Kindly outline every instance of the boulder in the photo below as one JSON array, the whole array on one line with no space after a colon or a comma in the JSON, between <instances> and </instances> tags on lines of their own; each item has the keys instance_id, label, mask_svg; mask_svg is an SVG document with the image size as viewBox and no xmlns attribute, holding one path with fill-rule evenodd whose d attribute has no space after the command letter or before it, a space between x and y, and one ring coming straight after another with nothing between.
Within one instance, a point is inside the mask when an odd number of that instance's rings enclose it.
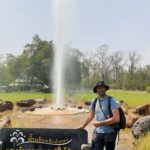
<instances>
[{"instance_id":1,"label":"boulder","mask_svg":"<svg viewBox=\"0 0 150 150\"><path fill-rule=\"evenodd\" d=\"M0 100L0 112L2 112L8 110L12 110L13 108L13 103L10 101L4 101Z\"/></svg>"},{"instance_id":2,"label":"boulder","mask_svg":"<svg viewBox=\"0 0 150 150\"><path fill-rule=\"evenodd\" d=\"M139 119L139 116L133 114L129 114L127 116L125 113L126 121L126 128L131 128L135 122Z\"/></svg>"},{"instance_id":3,"label":"boulder","mask_svg":"<svg viewBox=\"0 0 150 150\"><path fill-rule=\"evenodd\" d=\"M137 113L137 114L145 116L150 115L150 104L145 104L147 105L140 106L136 108L135 113Z\"/></svg>"},{"instance_id":4,"label":"boulder","mask_svg":"<svg viewBox=\"0 0 150 150\"><path fill-rule=\"evenodd\" d=\"M10 101L5 101L5 104L8 110L12 110L13 108L13 103Z\"/></svg>"},{"instance_id":5,"label":"boulder","mask_svg":"<svg viewBox=\"0 0 150 150\"><path fill-rule=\"evenodd\" d=\"M11 121L10 117L5 117L1 119L0 122L0 128L9 127L7 126L11 125Z\"/></svg>"},{"instance_id":6,"label":"boulder","mask_svg":"<svg viewBox=\"0 0 150 150\"><path fill-rule=\"evenodd\" d=\"M31 99L27 100L21 100L17 102L17 106L22 107L29 107L35 104L37 102L35 100Z\"/></svg>"},{"instance_id":7,"label":"boulder","mask_svg":"<svg viewBox=\"0 0 150 150\"><path fill-rule=\"evenodd\" d=\"M76 108L81 109L83 108L83 106L79 106Z\"/></svg>"},{"instance_id":8,"label":"boulder","mask_svg":"<svg viewBox=\"0 0 150 150\"><path fill-rule=\"evenodd\" d=\"M137 120L133 125L132 129L132 133L135 138L138 138L143 134L149 131L150 129L150 115L145 117L144 117Z\"/></svg>"},{"instance_id":9,"label":"boulder","mask_svg":"<svg viewBox=\"0 0 150 150\"><path fill-rule=\"evenodd\" d=\"M0 112L6 111L7 109L6 105L2 104L0 104Z\"/></svg>"},{"instance_id":10,"label":"boulder","mask_svg":"<svg viewBox=\"0 0 150 150\"><path fill-rule=\"evenodd\" d=\"M32 107L28 110L30 111L34 111L35 109L36 108Z\"/></svg>"},{"instance_id":11,"label":"boulder","mask_svg":"<svg viewBox=\"0 0 150 150\"><path fill-rule=\"evenodd\" d=\"M120 100L119 103L120 106L126 115L128 114L128 108L129 110L128 104L127 104L122 100Z\"/></svg>"},{"instance_id":12,"label":"boulder","mask_svg":"<svg viewBox=\"0 0 150 150\"><path fill-rule=\"evenodd\" d=\"M85 101L84 103L86 106L90 106L92 102L93 101L88 100L90 101Z\"/></svg>"}]
</instances>

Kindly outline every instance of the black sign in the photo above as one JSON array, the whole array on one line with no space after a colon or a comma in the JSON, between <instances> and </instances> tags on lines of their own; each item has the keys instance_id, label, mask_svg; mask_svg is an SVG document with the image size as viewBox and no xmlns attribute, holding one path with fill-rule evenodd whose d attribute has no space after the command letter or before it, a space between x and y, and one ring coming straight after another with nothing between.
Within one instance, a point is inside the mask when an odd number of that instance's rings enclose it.
<instances>
[{"instance_id":1,"label":"black sign","mask_svg":"<svg viewBox=\"0 0 150 150\"><path fill-rule=\"evenodd\" d=\"M82 144L87 144L88 142L88 140L87 131L83 130L69 129L52 129L26 128L4 128L0 130L0 141L3 141L3 150L80 150Z\"/></svg>"}]
</instances>

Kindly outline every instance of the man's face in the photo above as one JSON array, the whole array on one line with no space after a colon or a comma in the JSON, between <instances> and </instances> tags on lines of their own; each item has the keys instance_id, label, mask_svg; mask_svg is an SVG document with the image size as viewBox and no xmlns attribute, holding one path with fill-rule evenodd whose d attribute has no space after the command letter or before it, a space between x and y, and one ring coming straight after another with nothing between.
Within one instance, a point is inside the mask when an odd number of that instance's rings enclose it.
<instances>
[{"instance_id":1,"label":"man's face","mask_svg":"<svg viewBox=\"0 0 150 150\"><path fill-rule=\"evenodd\" d=\"M106 94L106 90L104 86L98 86L96 90L97 90L97 94L100 96L104 96Z\"/></svg>"}]
</instances>

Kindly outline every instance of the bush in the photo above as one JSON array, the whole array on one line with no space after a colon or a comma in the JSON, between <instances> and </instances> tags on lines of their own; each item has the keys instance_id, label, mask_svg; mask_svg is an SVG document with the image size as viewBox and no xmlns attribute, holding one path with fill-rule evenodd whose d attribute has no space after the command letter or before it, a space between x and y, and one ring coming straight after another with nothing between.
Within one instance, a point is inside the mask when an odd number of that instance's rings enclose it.
<instances>
[{"instance_id":1,"label":"bush","mask_svg":"<svg viewBox=\"0 0 150 150\"><path fill-rule=\"evenodd\" d=\"M150 93L150 87L149 85L146 89L147 92Z\"/></svg>"}]
</instances>

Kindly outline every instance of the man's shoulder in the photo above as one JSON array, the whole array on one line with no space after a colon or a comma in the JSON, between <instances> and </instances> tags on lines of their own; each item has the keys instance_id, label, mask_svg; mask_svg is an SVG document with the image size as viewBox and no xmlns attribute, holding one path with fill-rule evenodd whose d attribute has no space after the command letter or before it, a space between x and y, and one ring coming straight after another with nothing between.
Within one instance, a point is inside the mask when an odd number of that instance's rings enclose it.
<instances>
[{"instance_id":1,"label":"man's shoulder","mask_svg":"<svg viewBox=\"0 0 150 150\"><path fill-rule=\"evenodd\" d=\"M108 95L107 94L107 99L109 99L115 101L117 100L112 96Z\"/></svg>"},{"instance_id":2,"label":"man's shoulder","mask_svg":"<svg viewBox=\"0 0 150 150\"><path fill-rule=\"evenodd\" d=\"M119 105L117 101L114 97L110 96L111 97L111 101L110 102L111 108L119 108Z\"/></svg>"},{"instance_id":3,"label":"man's shoulder","mask_svg":"<svg viewBox=\"0 0 150 150\"><path fill-rule=\"evenodd\" d=\"M112 105L113 104L115 103L116 104L117 103L118 104L117 100L112 96L107 95L108 97L108 99Z\"/></svg>"},{"instance_id":4,"label":"man's shoulder","mask_svg":"<svg viewBox=\"0 0 150 150\"><path fill-rule=\"evenodd\" d=\"M95 105L95 103L96 103L98 98L93 98L91 101L91 105Z\"/></svg>"}]
</instances>

